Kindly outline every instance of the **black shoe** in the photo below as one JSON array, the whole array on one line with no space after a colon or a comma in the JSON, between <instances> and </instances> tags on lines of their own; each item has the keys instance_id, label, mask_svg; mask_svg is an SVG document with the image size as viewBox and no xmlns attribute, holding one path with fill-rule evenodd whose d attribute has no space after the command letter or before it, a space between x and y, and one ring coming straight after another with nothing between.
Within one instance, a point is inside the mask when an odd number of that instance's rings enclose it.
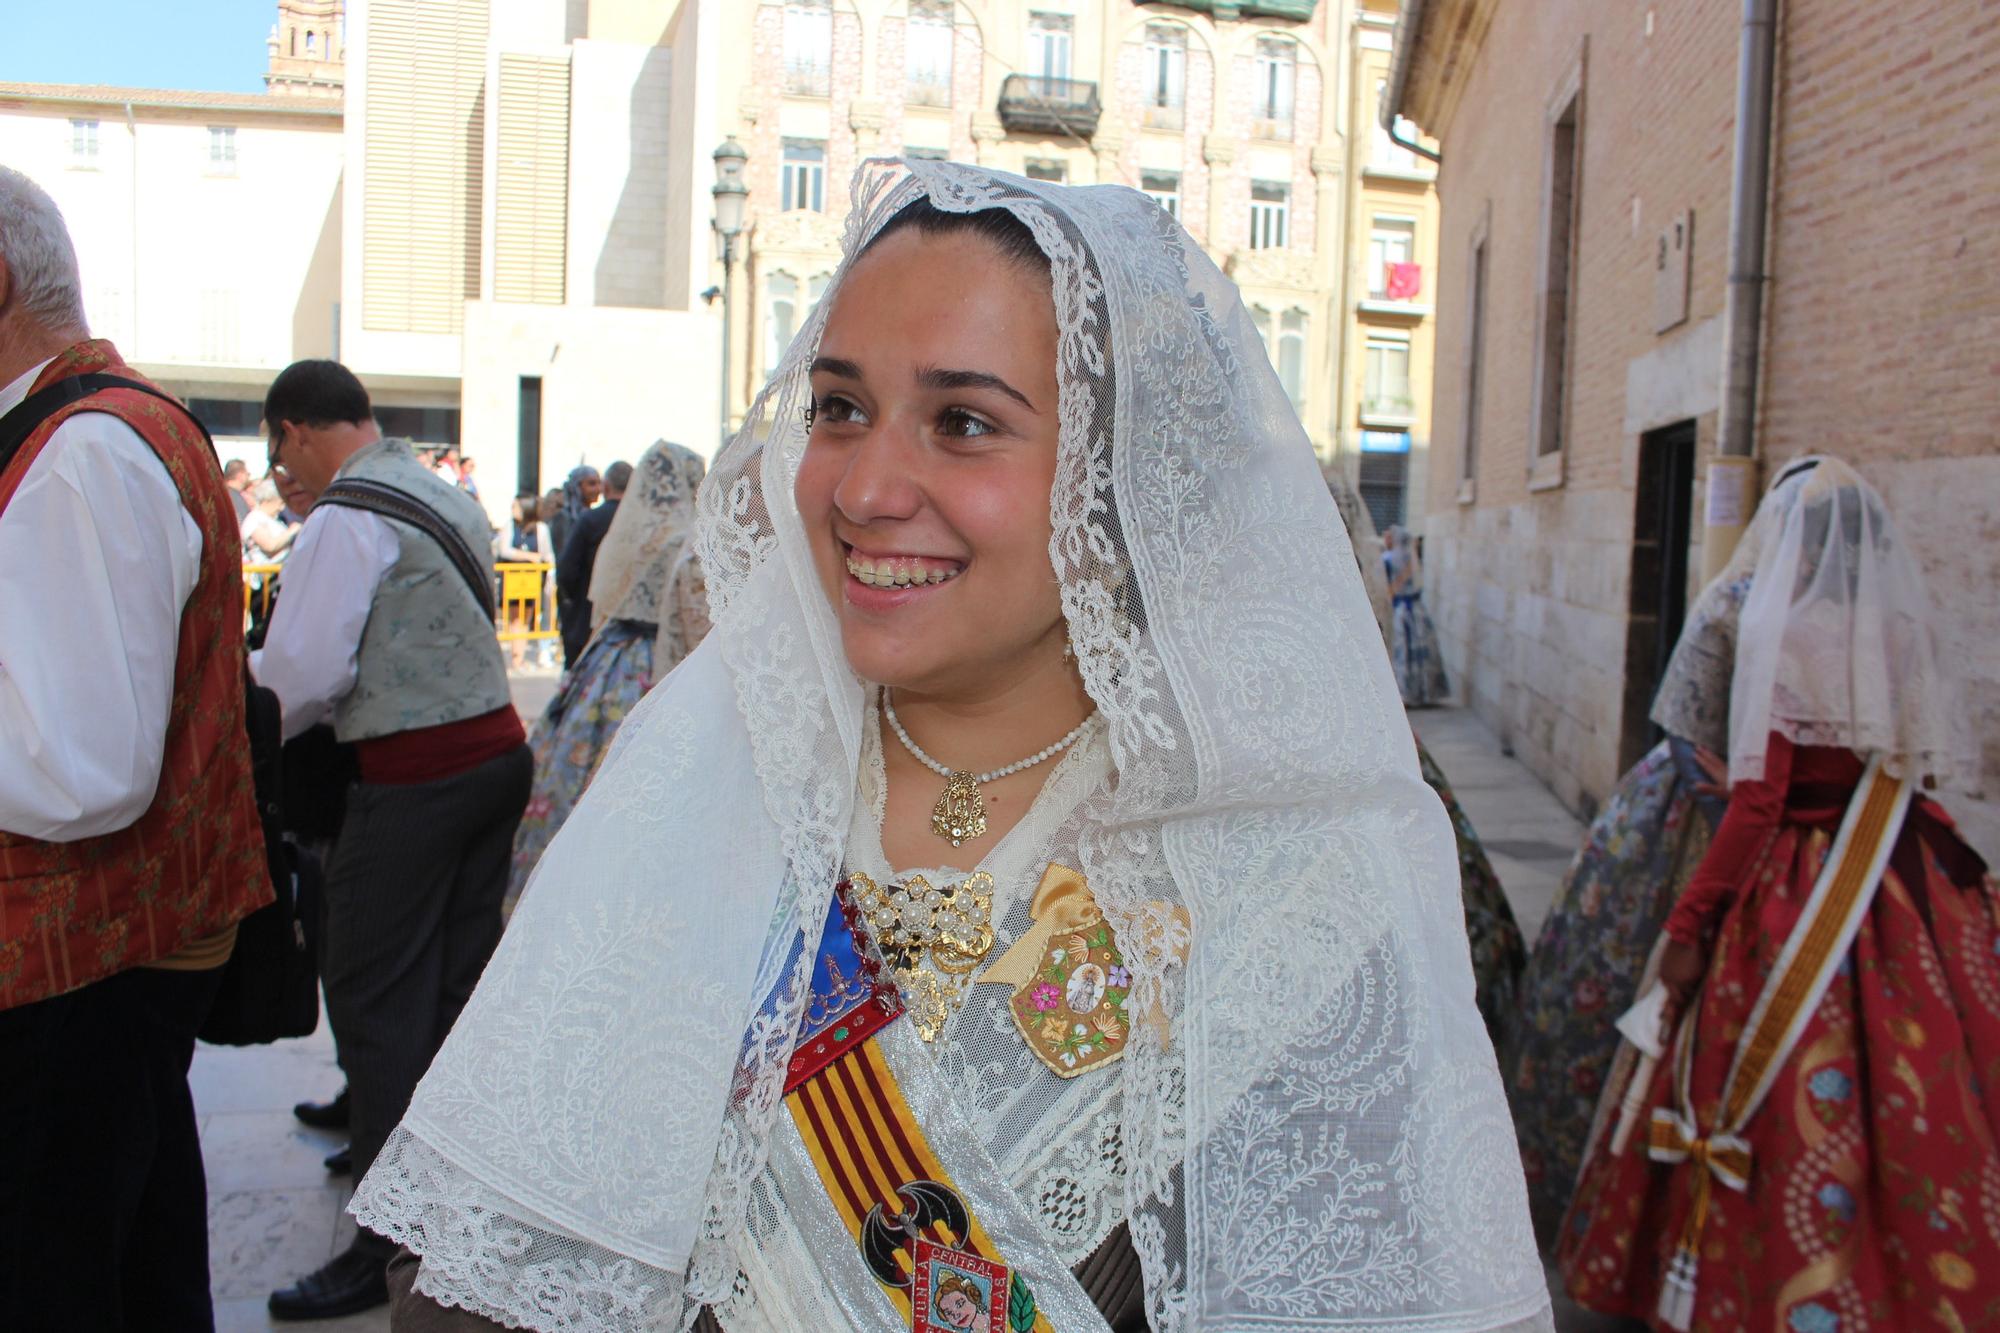
<instances>
[{"instance_id":1,"label":"black shoe","mask_svg":"<svg viewBox=\"0 0 2000 1333\"><path fill-rule=\"evenodd\" d=\"M351 1142L325 1157L323 1163L330 1176L347 1176L352 1174L353 1166L351 1153L352 1147Z\"/></svg>"},{"instance_id":2,"label":"black shoe","mask_svg":"<svg viewBox=\"0 0 2000 1333\"><path fill-rule=\"evenodd\" d=\"M349 1094L347 1088L343 1088L333 1099L324 1103L303 1102L294 1106L294 1115L299 1121L310 1127L324 1129L340 1129L349 1127Z\"/></svg>"},{"instance_id":3,"label":"black shoe","mask_svg":"<svg viewBox=\"0 0 2000 1333\"><path fill-rule=\"evenodd\" d=\"M387 1303L386 1270L387 1256L365 1251L359 1241L319 1269L291 1286L272 1293L267 1303L271 1318L282 1321L325 1319L358 1313Z\"/></svg>"}]
</instances>

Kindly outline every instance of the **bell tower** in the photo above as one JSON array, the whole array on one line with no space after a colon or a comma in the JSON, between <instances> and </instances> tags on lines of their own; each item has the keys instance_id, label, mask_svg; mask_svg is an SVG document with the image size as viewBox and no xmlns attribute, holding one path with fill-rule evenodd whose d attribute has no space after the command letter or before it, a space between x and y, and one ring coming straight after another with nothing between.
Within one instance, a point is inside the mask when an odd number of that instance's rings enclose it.
<instances>
[{"instance_id":1,"label":"bell tower","mask_svg":"<svg viewBox=\"0 0 2000 1333\"><path fill-rule=\"evenodd\" d=\"M345 41L344 0L277 0L278 17L267 39L268 65L265 77L269 95L338 100L343 93Z\"/></svg>"}]
</instances>

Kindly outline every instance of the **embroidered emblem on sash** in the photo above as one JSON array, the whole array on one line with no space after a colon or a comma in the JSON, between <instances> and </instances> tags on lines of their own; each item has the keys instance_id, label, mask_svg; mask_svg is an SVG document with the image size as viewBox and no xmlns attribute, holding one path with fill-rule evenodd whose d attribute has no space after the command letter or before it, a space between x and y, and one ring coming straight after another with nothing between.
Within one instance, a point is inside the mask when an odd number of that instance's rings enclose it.
<instances>
[{"instance_id":1,"label":"embroidered emblem on sash","mask_svg":"<svg viewBox=\"0 0 2000 1333\"><path fill-rule=\"evenodd\" d=\"M1102 917L1082 875L1066 867L1050 864L1031 904L1032 926L978 981L1015 986L1009 1011L1034 1055L1056 1074L1068 1079L1110 1063L1123 1054L1132 1026L1127 1006L1132 980L1111 925Z\"/></svg>"},{"instance_id":2,"label":"embroidered emblem on sash","mask_svg":"<svg viewBox=\"0 0 2000 1333\"><path fill-rule=\"evenodd\" d=\"M1035 1311L1032 1295L1007 1266L921 1239L916 1242L912 1333L1023 1333L1033 1327ZM1016 1306L1010 1299L1019 1293L1019 1320L1015 1319Z\"/></svg>"}]
</instances>

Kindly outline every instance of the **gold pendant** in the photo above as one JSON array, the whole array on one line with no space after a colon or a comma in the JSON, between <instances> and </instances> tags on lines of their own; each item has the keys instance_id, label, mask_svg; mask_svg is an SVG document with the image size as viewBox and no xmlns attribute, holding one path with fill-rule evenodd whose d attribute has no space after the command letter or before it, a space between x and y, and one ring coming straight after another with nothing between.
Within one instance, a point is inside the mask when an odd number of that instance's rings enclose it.
<instances>
[{"instance_id":1,"label":"gold pendant","mask_svg":"<svg viewBox=\"0 0 2000 1333\"><path fill-rule=\"evenodd\" d=\"M934 833L958 848L964 841L985 835L988 826L983 797L974 774L955 770L949 777L946 788L933 809L931 824Z\"/></svg>"}]
</instances>

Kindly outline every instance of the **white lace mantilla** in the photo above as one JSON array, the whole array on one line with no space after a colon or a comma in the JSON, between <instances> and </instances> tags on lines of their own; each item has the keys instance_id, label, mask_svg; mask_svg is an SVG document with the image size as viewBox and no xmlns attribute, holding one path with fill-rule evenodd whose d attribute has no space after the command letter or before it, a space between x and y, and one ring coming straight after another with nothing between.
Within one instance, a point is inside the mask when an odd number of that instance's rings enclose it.
<instances>
[{"instance_id":1,"label":"white lace mantilla","mask_svg":"<svg viewBox=\"0 0 2000 1333\"><path fill-rule=\"evenodd\" d=\"M698 541L716 622L708 641L627 721L605 769L551 848L484 980L355 1206L360 1216L424 1253L423 1290L536 1329L641 1329L712 1302L728 1327L818 1327L809 1268L788 1266L796 1227L765 1166L813 939L851 845L869 702L845 662L793 500L811 358L855 256L898 211L921 197L943 212L1003 209L1032 234L1049 262L1057 327L1060 430L1050 556L1081 675L1104 720L1112 777L1084 794L1008 881L995 920L1014 933L1039 860L1081 870L1128 960L1133 1011L1167 1018L1136 1025L1117 1064L1047 1092L1010 1021L975 989L937 1051L984 1125L995 1155L1065 1255L1081 1255L1122 1214L1141 1258L1154 1332L1327 1330L1433 1333L1550 1326L1510 1121L1473 992L1450 823L1417 772L1414 747L1339 516L1238 293L1164 210L1131 189L1056 187L956 163L872 164L859 173L841 269L701 490Z\"/></svg>"}]
</instances>

